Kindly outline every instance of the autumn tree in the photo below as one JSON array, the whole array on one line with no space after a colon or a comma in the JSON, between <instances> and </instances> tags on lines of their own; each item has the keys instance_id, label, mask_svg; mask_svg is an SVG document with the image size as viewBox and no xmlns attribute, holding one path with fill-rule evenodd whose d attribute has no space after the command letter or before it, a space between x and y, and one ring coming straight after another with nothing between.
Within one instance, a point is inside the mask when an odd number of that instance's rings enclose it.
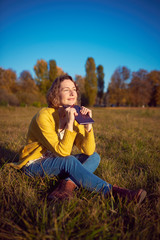
<instances>
[{"instance_id":1,"label":"autumn tree","mask_svg":"<svg viewBox=\"0 0 160 240\"><path fill-rule=\"evenodd\" d=\"M100 64L97 68L97 75L98 87L98 91L97 95L99 103L100 104L102 104L103 95L104 91L104 77L103 66L101 65Z\"/></svg>"},{"instance_id":2,"label":"autumn tree","mask_svg":"<svg viewBox=\"0 0 160 240\"><path fill-rule=\"evenodd\" d=\"M57 66L57 76L63 75L67 74L63 71L63 69Z\"/></svg>"},{"instance_id":3,"label":"autumn tree","mask_svg":"<svg viewBox=\"0 0 160 240\"><path fill-rule=\"evenodd\" d=\"M0 68L0 88L4 88L3 89L5 88L8 92L12 92L16 91L16 90L17 82L16 84L17 77L16 72L10 69L4 70L6 69Z\"/></svg>"},{"instance_id":4,"label":"autumn tree","mask_svg":"<svg viewBox=\"0 0 160 240\"><path fill-rule=\"evenodd\" d=\"M85 105L86 101L85 94L85 77L83 77L80 75L76 75L75 77L75 81L78 86L78 87L80 94L80 99L78 99L81 105Z\"/></svg>"},{"instance_id":5,"label":"autumn tree","mask_svg":"<svg viewBox=\"0 0 160 240\"><path fill-rule=\"evenodd\" d=\"M146 79L147 77L147 82L149 82L151 87L151 97L149 103L150 106L160 106L160 71L151 71L151 72L147 74Z\"/></svg>"},{"instance_id":6,"label":"autumn tree","mask_svg":"<svg viewBox=\"0 0 160 240\"><path fill-rule=\"evenodd\" d=\"M126 81L130 78L130 70L126 67L120 67L116 69L111 78L111 82L108 87L109 103L117 106L121 105L125 105L127 102L128 97L127 94L127 85Z\"/></svg>"},{"instance_id":7,"label":"autumn tree","mask_svg":"<svg viewBox=\"0 0 160 240\"><path fill-rule=\"evenodd\" d=\"M19 79L19 83L21 87L21 89L22 89L27 92L31 92L34 93L38 91L38 87L37 87L33 78L32 77L31 73L28 71L23 70L25 71L21 72Z\"/></svg>"},{"instance_id":8,"label":"autumn tree","mask_svg":"<svg viewBox=\"0 0 160 240\"><path fill-rule=\"evenodd\" d=\"M132 73L132 77L131 82L129 85L129 89L130 95L131 105L136 106L144 106L148 105L149 102L151 97L151 85L149 81L147 81L147 76L148 72L146 70L140 69L139 71L135 72Z\"/></svg>"},{"instance_id":9,"label":"autumn tree","mask_svg":"<svg viewBox=\"0 0 160 240\"><path fill-rule=\"evenodd\" d=\"M25 71L21 72L19 79L19 91L17 93L18 98L21 104L27 104L31 105L35 103L36 102L40 102L40 93L38 88L30 72L23 70Z\"/></svg>"},{"instance_id":10,"label":"autumn tree","mask_svg":"<svg viewBox=\"0 0 160 240\"><path fill-rule=\"evenodd\" d=\"M93 106L95 102L97 94L97 81L96 66L93 58L91 57L87 59L85 67L86 69L85 87L85 95L88 102L85 103L89 105L89 106Z\"/></svg>"},{"instance_id":11,"label":"autumn tree","mask_svg":"<svg viewBox=\"0 0 160 240\"><path fill-rule=\"evenodd\" d=\"M0 104L4 104L17 105L19 104L18 97L17 99L16 93L18 90L17 80L17 76L15 72L13 70L9 69L6 70L2 68L0 68Z\"/></svg>"},{"instance_id":12,"label":"autumn tree","mask_svg":"<svg viewBox=\"0 0 160 240\"><path fill-rule=\"evenodd\" d=\"M52 84L57 77L58 76L58 72L56 62L55 60L50 60L49 63L49 80L47 88L49 89Z\"/></svg>"},{"instance_id":13,"label":"autumn tree","mask_svg":"<svg viewBox=\"0 0 160 240\"><path fill-rule=\"evenodd\" d=\"M46 61L42 59L41 60L37 60L37 62L35 66L34 65L34 69L36 76L35 80L37 84L37 85L42 93L45 94L46 94L46 93L48 89L49 76L48 75L48 65Z\"/></svg>"}]
</instances>

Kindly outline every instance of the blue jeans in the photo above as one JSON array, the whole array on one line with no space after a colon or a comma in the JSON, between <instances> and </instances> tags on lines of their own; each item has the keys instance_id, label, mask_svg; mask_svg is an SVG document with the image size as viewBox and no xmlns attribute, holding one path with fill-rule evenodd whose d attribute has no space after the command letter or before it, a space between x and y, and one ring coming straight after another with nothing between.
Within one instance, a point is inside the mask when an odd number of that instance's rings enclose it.
<instances>
[{"instance_id":1,"label":"blue jeans","mask_svg":"<svg viewBox=\"0 0 160 240\"><path fill-rule=\"evenodd\" d=\"M94 174L93 173L97 168L99 164L100 160L100 157L96 152L90 156L83 154L72 155L65 157L54 157L41 160L41 159L34 162L28 166L23 166L23 170L27 175L32 176L39 176L43 177L47 175L50 176L58 176L61 178L70 178L77 186L81 186L90 191L101 192L105 195L111 190L112 186L113 185L109 184Z\"/></svg>"}]
</instances>

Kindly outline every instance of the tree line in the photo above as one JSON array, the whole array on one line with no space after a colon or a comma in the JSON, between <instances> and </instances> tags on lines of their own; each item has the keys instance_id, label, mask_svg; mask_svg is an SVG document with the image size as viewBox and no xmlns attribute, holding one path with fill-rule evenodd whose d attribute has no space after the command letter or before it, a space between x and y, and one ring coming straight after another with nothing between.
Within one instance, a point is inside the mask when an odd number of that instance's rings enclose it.
<instances>
[{"instance_id":1,"label":"tree line","mask_svg":"<svg viewBox=\"0 0 160 240\"><path fill-rule=\"evenodd\" d=\"M145 70L141 69L140 70L136 72L132 72L126 67L120 67L116 69L111 78L111 82L109 84L106 96L107 98L107 102L116 106L136 106L134 107L143 106L160 106L160 71L156 71L156 70L149 72Z\"/></svg>"},{"instance_id":2,"label":"tree line","mask_svg":"<svg viewBox=\"0 0 160 240\"><path fill-rule=\"evenodd\" d=\"M132 72L125 66L117 68L112 75L110 82L106 91L104 91L104 79L105 75L103 66L101 65L96 66L94 59L90 56L86 61L85 67L86 73L84 77L80 75L75 75L75 80L80 90L81 95L80 98L81 104L87 106L160 106L160 71L155 70L148 72L142 69L136 72ZM6 69L0 68L0 105L19 105L23 106L28 105L41 106L46 105L46 100L45 95L56 77L66 73L59 67L58 67L55 60L51 60L48 62L42 59L37 61L34 67L35 77L33 78L30 72L25 70L21 72L20 76L17 78L16 72L11 69Z\"/></svg>"}]
</instances>

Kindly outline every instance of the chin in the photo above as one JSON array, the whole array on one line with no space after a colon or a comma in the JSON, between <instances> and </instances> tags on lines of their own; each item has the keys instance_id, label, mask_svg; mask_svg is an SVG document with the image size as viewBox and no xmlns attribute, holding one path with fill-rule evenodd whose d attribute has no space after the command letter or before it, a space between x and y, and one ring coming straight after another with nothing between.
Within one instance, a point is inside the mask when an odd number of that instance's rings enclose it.
<instances>
[{"instance_id":1,"label":"chin","mask_svg":"<svg viewBox=\"0 0 160 240\"><path fill-rule=\"evenodd\" d=\"M76 101L70 101L66 104L71 105L75 105L76 103Z\"/></svg>"},{"instance_id":2,"label":"chin","mask_svg":"<svg viewBox=\"0 0 160 240\"><path fill-rule=\"evenodd\" d=\"M75 105L75 103L68 103L69 106Z\"/></svg>"},{"instance_id":3,"label":"chin","mask_svg":"<svg viewBox=\"0 0 160 240\"><path fill-rule=\"evenodd\" d=\"M62 105L67 107L68 105L68 107L74 105L76 104L73 102L71 102L73 103L69 102Z\"/></svg>"}]
</instances>

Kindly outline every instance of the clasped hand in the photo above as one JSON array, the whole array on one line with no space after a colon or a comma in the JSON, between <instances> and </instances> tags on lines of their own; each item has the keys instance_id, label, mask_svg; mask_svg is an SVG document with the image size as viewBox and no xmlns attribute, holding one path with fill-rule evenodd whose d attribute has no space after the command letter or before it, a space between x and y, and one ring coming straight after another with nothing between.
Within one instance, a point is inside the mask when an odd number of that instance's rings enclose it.
<instances>
[{"instance_id":1,"label":"clasped hand","mask_svg":"<svg viewBox=\"0 0 160 240\"><path fill-rule=\"evenodd\" d=\"M79 115L78 114L75 108L71 107L66 107L68 108L65 108L66 117L67 121L67 125L66 128L71 131L73 131L73 125L75 118L75 116ZM88 114L91 118L92 116L92 111L89 109L82 106L80 112L82 113L80 114L86 115ZM85 127L87 131L90 131L92 127L92 124L86 124Z\"/></svg>"}]
</instances>

